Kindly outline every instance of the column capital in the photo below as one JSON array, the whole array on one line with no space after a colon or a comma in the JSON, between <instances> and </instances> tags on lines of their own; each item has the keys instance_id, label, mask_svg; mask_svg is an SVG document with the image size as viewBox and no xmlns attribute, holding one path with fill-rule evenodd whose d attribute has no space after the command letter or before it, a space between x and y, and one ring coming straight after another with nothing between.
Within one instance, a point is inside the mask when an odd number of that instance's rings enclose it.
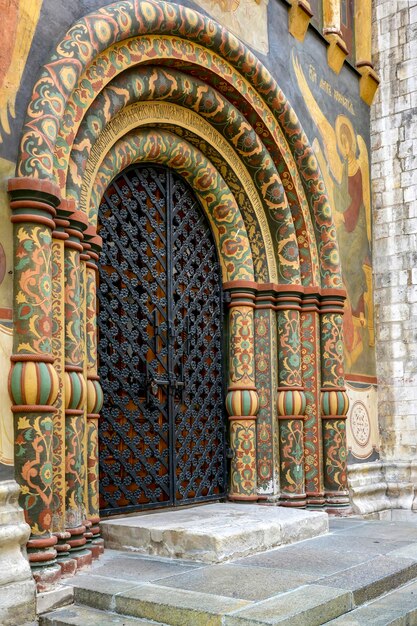
<instances>
[{"instance_id":1,"label":"column capital","mask_svg":"<svg viewBox=\"0 0 417 626\"><path fill-rule=\"evenodd\" d=\"M58 187L48 180L39 180L26 177L22 178L13 178L8 180L8 191L11 197L10 204L12 213L11 219L12 223L21 223L28 222L41 224L53 229L55 225L54 219L56 215L56 209L60 202L60 193Z\"/></svg>"}]
</instances>

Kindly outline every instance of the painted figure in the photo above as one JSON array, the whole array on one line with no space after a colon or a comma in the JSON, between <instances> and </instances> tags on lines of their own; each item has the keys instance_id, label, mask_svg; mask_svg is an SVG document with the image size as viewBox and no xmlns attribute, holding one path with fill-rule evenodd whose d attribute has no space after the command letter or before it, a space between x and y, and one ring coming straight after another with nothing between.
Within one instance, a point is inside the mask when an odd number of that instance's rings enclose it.
<instances>
[{"instance_id":1,"label":"painted figure","mask_svg":"<svg viewBox=\"0 0 417 626\"><path fill-rule=\"evenodd\" d=\"M263 54L267 54L269 49L267 19L267 9L269 0L195 0L196 4L202 8L211 16L243 41L247 43Z\"/></svg>"},{"instance_id":2,"label":"painted figure","mask_svg":"<svg viewBox=\"0 0 417 626\"><path fill-rule=\"evenodd\" d=\"M0 45L0 143L3 142L4 134L10 134L10 119L16 116L15 107L16 99L29 51L39 18L43 0L0 0L0 10L2 17L2 37Z\"/></svg>"},{"instance_id":3,"label":"painted figure","mask_svg":"<svg viewBox=\"0 0 417 626\"><path fill-rule=\"evenodd\" d=\"M344 281L347 292L344 320L344 334L346 367L347 371L352 371L359 358L366 350L364 339L366 329L368 337L367 343L370 347L375 345L374 334L372 293L371 234L371 212L368 151L363 137L356 132L349 118L342 114L337 116L333 127L321 110L310 89L298 59L293 55L293 65L298 84L306 105L320 134L320 140L315 138L312 145L315 152L324 178L331 203L335 210L334 214L337 231Z\"/></svg>"}]
</instances>

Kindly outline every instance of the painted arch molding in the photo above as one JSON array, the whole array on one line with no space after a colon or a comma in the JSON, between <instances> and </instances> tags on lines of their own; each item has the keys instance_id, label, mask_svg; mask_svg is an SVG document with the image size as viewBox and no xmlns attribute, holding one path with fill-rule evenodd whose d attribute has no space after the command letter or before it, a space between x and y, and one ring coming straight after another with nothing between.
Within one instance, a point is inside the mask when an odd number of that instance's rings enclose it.
<instances>
[{"instance_id":1,"label":"painted arch molding","mask_svg":"<svg viewBox=\"0 0 417 626\"><path fill-rule=\"evenodd\" d=\"M180 5L152 0L122 0L79 19L59 43L34 85L21 142L15 178L9 181L15 245L14 336L10 391L16 423L16 478L21 486L21 503L32 533L28 546L32 565L55 567L57 553L69 556L87 542L93 555L102 549L98 523L98 421L103 399L98 376L95 287L101 240L97 233L97 209L107 185L126 167L137 162L158 162L174 169L191 184L213 229L228 299L228 392L226 401L232 451L229 496L238 501L280 496L282 503L293 507L309 504L338 508L347 506L345 426L347 399L344 387L342 321L344 294L332 212L315 155L291 105L268 71L238 39L211 19Z\"/></svg>"}]
</instances>

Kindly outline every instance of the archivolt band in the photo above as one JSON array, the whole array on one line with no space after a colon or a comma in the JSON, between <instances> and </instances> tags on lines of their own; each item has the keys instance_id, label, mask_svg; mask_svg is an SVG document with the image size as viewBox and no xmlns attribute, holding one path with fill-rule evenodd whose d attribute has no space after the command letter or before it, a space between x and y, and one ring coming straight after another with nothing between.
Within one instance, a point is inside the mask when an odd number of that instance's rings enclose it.
<instances>
[{"instance_id":1,"label":"archivolt band","mask_svg":"<svg viewBox=\"0 0 417 626\"><path fill-rule=\"evenodd\" d=\"M10 385L15 421L15 469L21 492L20 501L32 532L27 551L34 571L48 571L51 581L61 569L72 571L102 550L99 528L99 418L104 398L98 377L96 282L101 240L97 232L97 211L107 188L127 168L144 163L163 166L188 182L210 227L218 258L227 317L226 412L229 465L227 495L232 500L256 501L265 498L289 506L325 507L332 511L348 506L345 425L348 404L344 384L342 323L344 292L332 212L317 161L292 107L266 69L239 40L211 20L183 6L149 0L124 0L103 8L77 22L58 45L35 84L23 131L15 178L9 181L15 249L14 300L14 341Z\"/></svg>"}]
</instances>

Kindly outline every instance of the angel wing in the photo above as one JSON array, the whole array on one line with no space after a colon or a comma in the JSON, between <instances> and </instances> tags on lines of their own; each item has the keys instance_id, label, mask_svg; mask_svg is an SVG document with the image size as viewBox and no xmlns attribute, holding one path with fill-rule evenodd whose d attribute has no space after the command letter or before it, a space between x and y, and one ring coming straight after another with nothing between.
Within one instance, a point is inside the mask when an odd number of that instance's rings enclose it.
<instances>
[{"instance_id":1,"label":"angel wing","mask_svg":"<svg viewBox=\"0 0 417 626\"><path fill-rule=\"evenodd\" d=\"M363 137L357 134L357 143L359 151L358 160L357 158L358 165L361 171L362 179L362 187L363 201L365 209L366 223L367 236L369 243L371 240L371 202L370 191L369 168L369 160L367 147Z\"/></svg>"},{"instance_id":2,"label":"angel wing","mask_svg":"<svg viewBox=\"0 0 417 626\"><path fill-rule=\"evenodd\" d=\"M329 165L323 153L323 151L317 138L315 138L312 144L312 147L314 151L322 174L326 188L329 199L330 205L334 210L335 204L334 195L334 188L335 184L329 170ZM333 211L333 214L335 221L338 220L338 222L343 221L343 214L337 211ZM336 223L336 227L340 224Z\"/></svg>"},{"instance_id":3,"label":"angel wing","mask_svg":"<svg viewBox=\"0 0 417 626\"><path fill-rule=\"evenodd\" d=\"M2 134L10 134L10 118L16 118L15 106L17 94L32 41L39 18L43 0L32 0L28 2L21 0L11 9L9 5L5 10L18 12L16 16L9 16L10 19L15 19L15 28L3 40L0 51L0 58L3 57L4 67L8 70L3 74L0 86L0 144L3 140ZM0 0L0 8L4 2Z\"/></svg>"},{"instance_id":4,"label":"angel wing","mask_svg":"<svg viewBox=\"0 0 417 626\"><path fill-rule=\"evenodd\" d=\"M341 183L343 172L343 163L339 156L337 149L337 143L335 130L328 121L323 113L320 109L310 89L300 64L296 55L292 53L292 61L298 84L307 108L319 131L324 147L326 158L333 176L337 183Z\"/></svg>"}]
</instances>

